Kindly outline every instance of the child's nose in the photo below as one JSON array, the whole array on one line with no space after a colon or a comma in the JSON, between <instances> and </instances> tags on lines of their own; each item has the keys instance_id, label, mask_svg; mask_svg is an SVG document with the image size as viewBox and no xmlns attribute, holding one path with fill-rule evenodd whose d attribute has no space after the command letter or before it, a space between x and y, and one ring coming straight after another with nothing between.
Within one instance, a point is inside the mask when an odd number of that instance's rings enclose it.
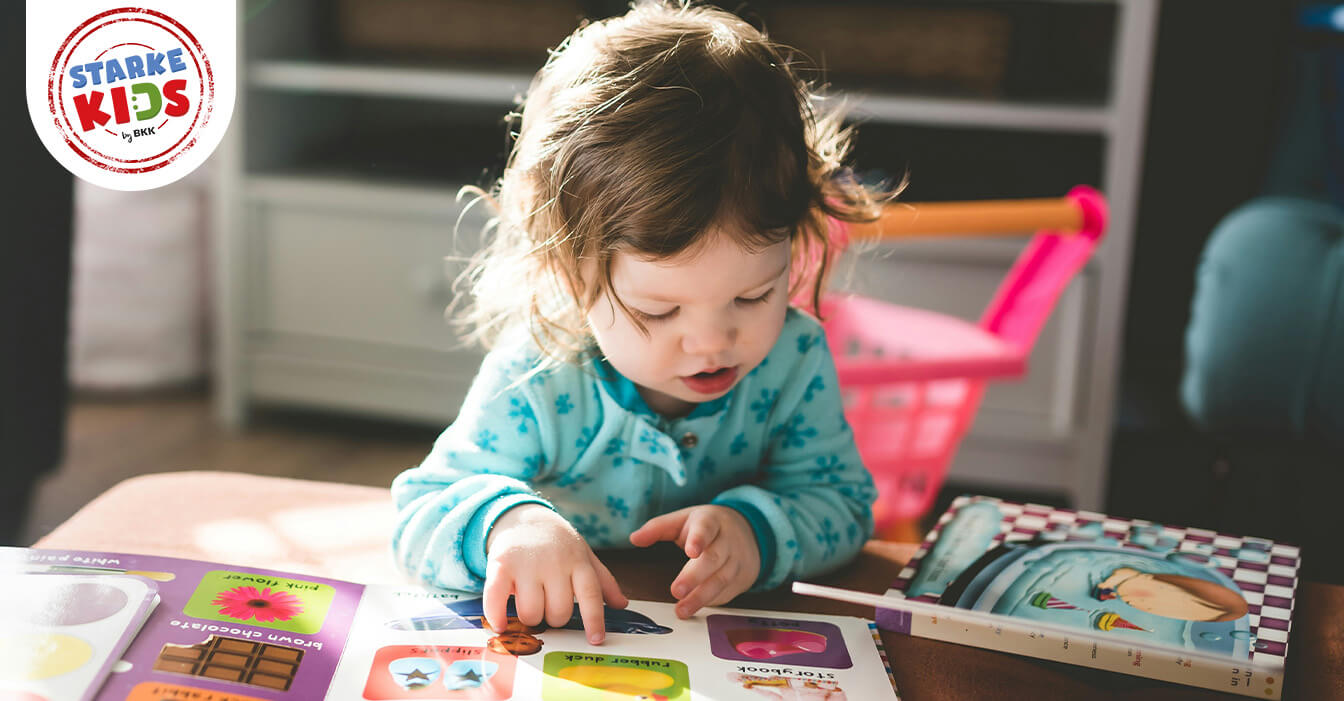
<instances>
[{"instance_id":1,"label":"child's nose","mask_svg":"<svg viewBox=\"0 0 1344 701\"><path fill-rule=\"evenodd\" d=\"M683 349L686 354L693 355L711 356L728 351L733 345L737 336L737 330L736 325L725 323L706 325L688 331L683 337Z\"/></svg>"}]
</instances>

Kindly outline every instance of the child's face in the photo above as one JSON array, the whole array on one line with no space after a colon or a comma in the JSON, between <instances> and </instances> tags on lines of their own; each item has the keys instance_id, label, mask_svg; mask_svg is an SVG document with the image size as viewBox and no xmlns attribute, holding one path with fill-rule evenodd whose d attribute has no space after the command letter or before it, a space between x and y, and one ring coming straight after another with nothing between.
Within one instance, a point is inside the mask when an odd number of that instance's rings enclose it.
<instances>
[{"instance_id":1,"label":"child's face","mask_svg":"<svg viewBox=\"0 0 1344 701\"><path fill-rule=\"evenodd\" d=\"M600 349L615 369L638 386L642 396L652 409L670 417L688 413L694 405L723 396L770 352L782 329L788 304L789 241L784 241L754 253L746 251L727 236L711 235L704 243L672 259L651 261L619 252L612 261L612 283L617 295L640 319L649 332L646 338L606 291L588 311L589 323Z\"/></svg>"}]
</instances>

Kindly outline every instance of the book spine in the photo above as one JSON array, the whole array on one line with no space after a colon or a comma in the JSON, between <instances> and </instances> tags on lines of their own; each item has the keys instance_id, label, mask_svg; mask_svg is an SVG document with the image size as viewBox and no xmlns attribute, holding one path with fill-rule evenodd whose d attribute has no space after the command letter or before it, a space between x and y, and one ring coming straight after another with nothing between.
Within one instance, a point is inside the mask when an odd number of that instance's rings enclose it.
<instances>
[{"instance_id":1,"label":"book spine","mask_svg":"<svg viewBox=\"0 0 1344 701\"><path fill-rule=\"evenodd\" d=\"M983 617L954 608L945 608L937 613L915 612L894 608L884 612L884 628L909 635L1017 654L1265 699L1281 699L1282 673L1252 667L1249 661L1220 660L1202 655L1190 655L1165 647L1144 646L1129 638L1109 638L1088 634L1084 631L1064 632L1056 628L1042 629L1031 626L1029 621L1005 621L1000 617Z\"/></svg>"}]
</instances>

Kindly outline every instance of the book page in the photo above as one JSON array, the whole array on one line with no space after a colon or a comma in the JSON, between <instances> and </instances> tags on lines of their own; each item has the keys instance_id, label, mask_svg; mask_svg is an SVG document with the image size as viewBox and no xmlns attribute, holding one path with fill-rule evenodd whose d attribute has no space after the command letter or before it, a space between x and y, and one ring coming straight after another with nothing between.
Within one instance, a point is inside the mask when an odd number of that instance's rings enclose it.
<instances>
[{"instance_id":1,"label":"book page","mask_svg":"<svg viewBox=\"0 0 1344 701\"><path fill-rule=\"evenodd\" d=\"M421 588L368 587L351 630L350 641L327 698L400 699L488 699L533 698L554 701L627 698L667 699L814 699L830 701L896 699L867 621L849 617L711 608L686 621L675 617L673 604L632 601L626 610L607 609L607 640L597 647L587 643L577 611L567 626L529 632L513 618L508 632L500 636L483 627L480 600L473 595L427 592Z\"/></svg>"},{"instance_id":2,"label":"book page","mask_svg":"<svg viewBox=\"0 0 1344 701\"><path fill-rule=\"evenodd\" d=\"M191 560L120 553L0 548L0 562L6 570L31 572L34 577L64 578L75 574L106 587L121 579L153 584L161 599L119 659L111 659L111 670L93 698L103 701L159 701L166 698L200 701L253 701L324 697L340 656L364 586L320 577ZM44 698L65 700L80 697L59 693Z\"/></svg>"}]
</instances>

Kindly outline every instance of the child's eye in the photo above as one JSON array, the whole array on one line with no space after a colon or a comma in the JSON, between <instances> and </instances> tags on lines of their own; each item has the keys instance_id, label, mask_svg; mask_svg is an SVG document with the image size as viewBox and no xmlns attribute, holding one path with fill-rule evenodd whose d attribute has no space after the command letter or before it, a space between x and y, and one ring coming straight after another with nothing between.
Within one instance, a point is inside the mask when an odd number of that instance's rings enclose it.
<instances>
[{"instance_id":1,"label":"child's eye","mask_svg":"<svg viewBox=\"0 0 1344 701\"><path fill-rule=\"evenodd\" d=\"M748 306L766 302L771 296L775 289L772 287L763 294L752 298L744 298L740 297L735 300L740 305Z\"/></svg>"},{"instance_id":2,"label":"child's eye","mask_svg":"<svg viewBox=\"0 0 1344 701\"><path fill-rule=\"evenodd\" d=\"M630 310L634 316L643 322L649 323L668 320L672 318L677 314L679 307L675 307L668 311L660 314L652 314L632 308Z\"/></svg>"}]
</instances>

